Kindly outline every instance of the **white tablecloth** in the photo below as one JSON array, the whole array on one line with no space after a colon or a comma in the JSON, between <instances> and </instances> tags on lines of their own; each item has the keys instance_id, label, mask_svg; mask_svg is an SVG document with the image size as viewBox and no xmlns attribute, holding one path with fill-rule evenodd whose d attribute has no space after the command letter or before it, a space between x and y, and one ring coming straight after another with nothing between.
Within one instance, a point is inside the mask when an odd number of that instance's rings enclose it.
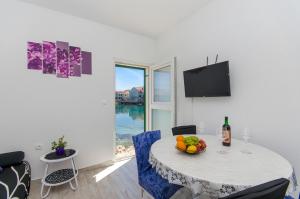
<instances>
[{"instance_id":1,"label":"white tablecloth","mask_svg":"<svg viewBox=\"0 0 300 199\"><path fill-rule=\"evenodd\" d=\"M207 144L207 150L200 154L192 155L186 154L175 149L176 142L176 138L172 136L171 137L163 138L152 145L150 154L149 161L156 170L163 178L167 179L170 183L182 185L190 189L193 193L195 197L202 195L209 195L210 198L216 198L226 196L253 186L261 184L279 178L286 178L290 180L290 185L288 193L292 193L295 189L297 184L293 169L290 163L284 158L278 154L266 148L253 144L248 144L247 149L253 153L251 154L240 153L245 148L245 144L241 141L234 139L232 141L232 146L227 149L229 151L225 154L221 154L217 152L221 146L216 137L208 135L202 135L197 136L205 140Z\"/></svg>"}]
</instances>

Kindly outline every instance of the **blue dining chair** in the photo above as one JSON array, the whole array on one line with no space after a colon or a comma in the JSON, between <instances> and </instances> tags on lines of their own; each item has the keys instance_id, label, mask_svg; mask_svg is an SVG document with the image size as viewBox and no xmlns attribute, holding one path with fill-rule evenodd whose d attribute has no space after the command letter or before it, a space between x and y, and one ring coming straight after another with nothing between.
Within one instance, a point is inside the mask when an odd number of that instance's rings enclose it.
<instances>
[{"instance_id":1,"label":"blue dining chair","mask_svg":"<svg viewBox=\"0 0 300 199\"><path fill-rule=\"evenodd\" d=\"M188 125L186 126L181 126L173 127L172 130L173 136L177 135L190 134L196 134L196 125Z\"/></svg>"},{"instance_id":2,"label":"blue dining chair","mask_svg":"<svg viewBox=\"0 0 300 199\"><path fill-rule=\"evenodd\" d=\"M291 196L285 196L285 198L283 199L297 199L297 198L295 198ZM300 195L299 193L299 198L298 199L299 199L300 199Z\"/></svg>"},{"instance_id":3,"label":"blue dining chair","mask_svg":"<svg viewBox=\"0 0 300 199\"><path fill-rule=\"evenodd\" d=\"M296 199L291 196L285 196L285 198L283 199Z\"/></svg>"},{"instance_id":4,"label":"blue dining chair","mask_svg":"<svg viewBox=\"0 0 300 199\"><path fill-rule=\"evenodd\" d=\"M289 197L285 197L287 189L290 183L288 179L281 178L281 179L274 180L260 185L255 186L239 192L233 194L226 197L218 198L221 199L290 199Z\"/></svg>"},{"instance_id":5,"label":"blue dining chair","mask_svg":"<svg viewBox=\"0 0 300 199\"><path fill-rule=\"evenodd\" d=\"M142 133L132 137L136 155L137 166L138 170L138 178L139 184L142 189L142 199L143 197L144 190L150 194L156 199L168 199L176 193L182 186L177 185L168 183L168 180L162 178L151 165L149 162L149 154L152 144L161 138L161 134L159 130L157 131L150 131Z\"/></svg>"}]
</instances>

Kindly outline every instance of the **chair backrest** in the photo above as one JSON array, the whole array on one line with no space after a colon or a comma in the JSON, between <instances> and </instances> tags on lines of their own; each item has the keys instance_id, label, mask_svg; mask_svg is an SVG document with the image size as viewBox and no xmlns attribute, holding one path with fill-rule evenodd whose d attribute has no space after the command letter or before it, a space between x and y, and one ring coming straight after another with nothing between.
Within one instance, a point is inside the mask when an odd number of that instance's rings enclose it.
<instances>
[{"instance_id":1,"label":"chair backrest","mask_svg":"<svg viewBox=\"0 0 300 199\"><path fill-rule=\"evenodd\" d=\"M133 136L132 137L133 143L135 148L136 158L138 170L138 174L139 174L151 168L151 166L149 162L148 163L149 158L149 154L152 144L161 138L161 134L159 130L155 131L150 131L146 132Z\"/></svg>"},{"instance_id":2,"label":"chair backrest","mask_svg":"<svg viewBox=\"0 0 300 199\"><path fill-rule=\"evenodd\" d=\"M172 128L172 132L174 136L176 135L191 134L196 134L196 125L188 125L186 126L180 126Z\"/></svg>"},{"instance_id":3,"label":"chair backrest","mask_svg":"<svg viewBox=\"0 0 300 199\"><path fill-rule=\"evenodd\" d=\"M289 183L289 180L285 179L281 178L283 179L279 179L269 182L253 187L237 193L219 199L284 199Z\"/></svg>"}]
</instances>

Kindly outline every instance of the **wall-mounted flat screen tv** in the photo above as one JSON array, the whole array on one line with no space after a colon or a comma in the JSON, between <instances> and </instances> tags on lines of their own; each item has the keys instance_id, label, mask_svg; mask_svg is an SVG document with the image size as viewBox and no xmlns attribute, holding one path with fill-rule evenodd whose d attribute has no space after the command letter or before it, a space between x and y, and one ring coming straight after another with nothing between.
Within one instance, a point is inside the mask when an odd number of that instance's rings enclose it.
<instances>
[{"instance_id":1,"label":"wall-mounted flat screen tv","mask_svg":"<svg viewBox=\"0 0 300 199\"><path fill-rule=\"evenodd\" d=\"M187 97L212 97L231 96L230 86L229 65L229 61L218 63L211 65L206 66L185 71L184 70L184 75L185 95Z\"/></svg>"}]
</instances>

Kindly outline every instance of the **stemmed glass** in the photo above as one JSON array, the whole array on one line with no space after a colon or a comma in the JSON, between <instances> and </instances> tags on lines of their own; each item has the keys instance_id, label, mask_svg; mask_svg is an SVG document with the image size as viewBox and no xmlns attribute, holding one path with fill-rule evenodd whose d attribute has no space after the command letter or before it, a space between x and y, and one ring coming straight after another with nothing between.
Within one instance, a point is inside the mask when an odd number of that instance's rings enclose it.
<instances>
[{"instance_id":1,"label":"stemmed glass","mask_svg":"<svg viewBox=\"0 0 300 199\"><path fill-rule=\"evenodd\" d=\"M216 129L217 145L219 146L219 150L218 148L217 153L222 154L223 154L227 153L226 149L225 151L222 145L223 137L223 135L222 128L218 128Z\"/></svg>"},{"instance_id":2,"label":"stemmed glass","mask_svg":"<svg viewBox=\"0 0 300 199\"><path fill-rule=\"evenodd\" d=\"M241 152L245 154L252 154L252 152L248 150L250 149L248 149L249 145L248 144L251 137L250 130L247 128L246 127L243 131L242 138L243 136L244 144L244 148Z\"/></svg>"}]
</instances>

